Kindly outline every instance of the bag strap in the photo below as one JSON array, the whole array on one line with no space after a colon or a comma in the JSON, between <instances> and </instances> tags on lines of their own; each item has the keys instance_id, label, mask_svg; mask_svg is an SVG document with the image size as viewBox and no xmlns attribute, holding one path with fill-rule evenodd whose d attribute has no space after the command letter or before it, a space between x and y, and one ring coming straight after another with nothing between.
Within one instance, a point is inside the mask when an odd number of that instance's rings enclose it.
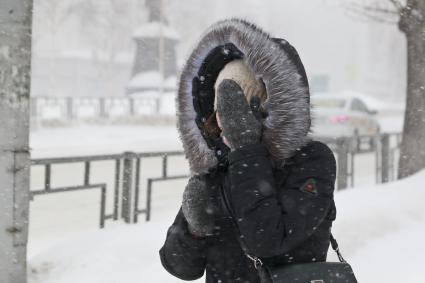
<instances>
[{"instance_id":1,"label":"bag strap","mask_svg":"<svg viewBox=\"0 0 425 283\"><path fill-rule=\"evenodd\" d=\"M330 233L330 241L332 249L336 252L337 255L340 262L342 263L346 263L346 261L343 257L339 249L338 243L337 242L335 238L334 238L332 233Z\"/></svg>"},{"instance_id":2,"label":"bag strap","mask_svg":"<svg viewBox=\"0 0 425 283\"><path fill-rule=\"evenodd\" d=\"M244 251L246 256L253 262L254 266L257 270L264 265L260 258L249 253L249 252L248 248L240 236L238 238L241 246ZM332 249L334 250L337 255L340 262L343 263L347 263L345 259L343 257L339 249L338 243L331 233L330 236L330 241Z\"/></svg>"}]
</instances>

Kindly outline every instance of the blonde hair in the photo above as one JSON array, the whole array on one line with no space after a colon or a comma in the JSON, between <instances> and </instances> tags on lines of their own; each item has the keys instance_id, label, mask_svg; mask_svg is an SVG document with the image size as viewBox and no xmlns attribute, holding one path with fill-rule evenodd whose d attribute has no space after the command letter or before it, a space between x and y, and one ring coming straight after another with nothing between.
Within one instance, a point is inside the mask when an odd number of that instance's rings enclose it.
<instances>
[{"instance_id":1,"label":"blonde hair","mask_svg":"<svg viewBox=\"0 0 425 283\"><path fill-rule=\"evenodd\" d=\"M255 96L259 96L262 102L267 98L267 94L265 86L263 82L255 76L254 72L250 68L242 59L238 59L230 62L226 64L219 74L215 83L215 92L214 109L217 109L217 90L220 83L225 79L230 79L236 81L242 89L249 104L252 97Z\"/></svg>"}]
</instances>

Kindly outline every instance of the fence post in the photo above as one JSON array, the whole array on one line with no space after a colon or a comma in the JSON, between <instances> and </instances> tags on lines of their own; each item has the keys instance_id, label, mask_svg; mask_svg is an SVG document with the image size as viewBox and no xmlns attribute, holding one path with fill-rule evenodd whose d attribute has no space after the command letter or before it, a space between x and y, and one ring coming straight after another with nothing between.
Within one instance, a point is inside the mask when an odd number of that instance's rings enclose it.
<instances>
[{"instance_id":1,"label":"fence post","mask_svg":"<svg viewBox=\"0 0 425 283\"><path fill-rule=\"evenodd\" d=\"M132 192L133 158L133 152L125 152L123 162L123 179L122 202L122 209L121 213L122 217L126 223L131 223L131 216L133 215L131 210L132 196Z\"/></svg>"},{"instance_id":2,"label":"fence post","mask_svg":"<svg viewBox=\"0 0 425 283\"><path fill-rule=\"evenodd\" d=\"M103 97L99 99L99 115L101 118L105 118L107 117L105 105L105 97L104 99Z\"/></svg>"},{"instance_id":3,"label":"fence post","mask_svg":"<svg viewBox=\"0 0 425 283\"><path fill-rule=\"evenodd\" d=\"M67 97L66 100L66 115L68 120L72 120L74 116L73 109L73 98L71 97Z\"/></svg>"},{"instance_id":4,"label":"fence post","mask_svg":"<svg viewBox=\"0 0 425 283\"><path fill-rule=\"evenodd\" d=\"M104 228L105 224L105 218L106 200L106 186L102 186L101 189L101 195L100 212L100 227L101 229Z\"/></svg>"},{"instance_id":5,"label":"fence post","mask_svg":"<svg viewBox=\"0 0 425 283\"><path fill-rule=\"evenodd\" d=\"M168 164L167 166L168 160L167 154L164 154L162 158L162 177L165 178L167 177L167 170Z\"/></svg>"},{"instance_id":6,"label":"fence post","mask_svg":"<svg viewBox=\"0 0 425 283\"><path fill-rule=\"evenodd\" d=\"M161 106L161 97L159 97L155 99L155 114L160 114Z\"/></svg>"},{"instance_id":7,"label":"fence post","mask_svg":"<svg viewBox=\"0 0 425 283\"><path fill-rule=\"evenodd\" d=\"M389 174L390 164L389 160L390 156L390 151L389 134L385 133L381 135L381 183L385 183L389 181Z\"/></svg>"},{"instance_id":8,"label":"fence post","mask_svg":"<svg viewBox=\"0 0 425 283\"><path fill-rule=\"evenodd\" d=\"M337 143L336 141L337 147L338 162L337 177L337 186L338 190L347 188L348 182L348 139L344 137L340 137L342 138L337 138Z\"/></svg>"},{"instance_id":9,"label":"fence post","mask_svg":"<svg viewBox=\"0 0 425 283\"><path fill-rule=\"evenodd\" d=\"M135 182L134 205L133 211L134 213L133 218L133 222L136 223L138 222L139 206L139 202L140 182L140 172L141 162L141 158L137 158L136 161L136 172L135 176L136 178Z\"/></svg>"},{"instance_id":10,"label":"fence post","mask_svg":"<svg viewBox=\"0 0 425 283\"><path fill-rule=\"evenodd\" d=\"M151 207L152 189L152 179L148 179L147 191L146 204L146 221L150 221L151 213Z\"/></svg>"},{"instance_id":11,"label":"fence post","mask_svg":"<svg viewBox=\"0 0 425 283\"><path fill-rule=\"evenodd\" d=\"M132 118L135 114L135 105L134 100L133 98L129 98L129 113Z\"/></svg>"},{"instance_id":12,"label":"fence post","mask_svg":"<svg viewBox=\"0 0 425 283\"><path fill-rule=\"evenodd\" d=\"M378 184L380 183L381 179L381 161L380 163L381 158L380 153L381 145L380 140L381 134L379 133L374 137L374 141L375 147L374 146L375 162L375 183Z\"/></svg>"},{"instance_id":13,"label":"fence post","mask_svg":"<svg viewBox=\"0 0 425 283\"><path fill-rule=\"evenodd\" d=\"M114 194L114 205L113 216L113 220L118 220L119 203L119 199L120 181L120 177L121 171L120 173L121 163L121 159L116 159L115 162L115 175Z\"/></svg>"},{"instance_id":14,"label":"fence post","mask_svg":"<svg viewBox=\"0 0 425 283\"><path fill-rule=\"evenodd\" d=\"M358 153L360 151L361 147L360 148L361 143L361 139L358 131L356 130L351 138L351 140L350 145L354 152Z\"/></svg>"}]
</instances>

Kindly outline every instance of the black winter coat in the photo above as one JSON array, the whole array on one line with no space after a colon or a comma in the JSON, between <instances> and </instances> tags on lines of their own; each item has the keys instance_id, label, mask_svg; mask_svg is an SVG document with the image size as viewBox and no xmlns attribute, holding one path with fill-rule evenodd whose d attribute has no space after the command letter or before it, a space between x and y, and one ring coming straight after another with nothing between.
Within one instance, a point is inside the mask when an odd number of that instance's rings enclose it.
<instances>
[{"instance_id":1,"label":"black winter coat","mask_svg":"<svg viewBox=\"0 0 425 283\"><path fill-rule=\"evenodd\" d=\"M325 261L329 245L330 229L336 214L333 196L336 169L334 156L327 146L310 138L310 95L307 76L297 51L286 40L273 38L258 27L244 20L232 19L216 23L207 30L187 60L180 77L177 104L178 129L192 174L206 174L210 190L216 202L215 222L216 226L214 235L204 238L196 238L189 233L186 220L180 211L168 231L165 243L160 252L162 264L173 275L184 280L193 280L201 277L206 272L206 282L260 282L252 263L244 254L238 240L242 239L251 253L269 264L285 264L293 262ZM248 146L227 154L221 140L212 138L206 133L205 123L214 111L215 81L222 68L229 62L241 58L265 84L268 98L261 104L263 129L260 144Z\"/></svg>"},{"instance_id":2,"label":"black winter coat","mask_svg":"<svg viewBox=\"0 0 425 283\"><path fill-rule=\"evenodd\" d=\"M201 277L206 270L206 282L260 282L253 264L244 254L237 237L241 237L251 253L259 257L268 264L285 264L293 262L304 262L325 261L329 247L330 229L336 213L333 197L336 169L335 159L330 149L324 143L313 141L300 149L297 153L282 164L274 166L266 148L261 144L249 146L229 153L229 167L224 170L213 170L207 174L211 190L216 192L219 208L216 214L216 231L214 235L203 238L196 238L189 233L186 221L180 209L173 224L168 231L166 241L160 252L162 264L172 275L184 280L194 280ZM227 202L230 213L222 206Z\"/></svg>"}]
</instances>

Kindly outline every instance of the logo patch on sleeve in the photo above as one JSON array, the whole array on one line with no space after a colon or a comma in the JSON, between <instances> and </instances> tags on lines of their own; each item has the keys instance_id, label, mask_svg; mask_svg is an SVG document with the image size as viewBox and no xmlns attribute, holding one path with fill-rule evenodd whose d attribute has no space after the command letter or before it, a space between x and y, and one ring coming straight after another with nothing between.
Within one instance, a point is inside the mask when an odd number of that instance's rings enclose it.
<instances>
[{"instance_id":1,"label":"logo patch on sleeve","mask_svg":"<svg viewBox=\"0 0 425 283\"><path fill-rule=\"evenodd\" d=\"M301 186L300 190L307 193L315 195L319 194L318 193L315 179L311 178L310 178Z\"/></svg>"}]
</instances>

